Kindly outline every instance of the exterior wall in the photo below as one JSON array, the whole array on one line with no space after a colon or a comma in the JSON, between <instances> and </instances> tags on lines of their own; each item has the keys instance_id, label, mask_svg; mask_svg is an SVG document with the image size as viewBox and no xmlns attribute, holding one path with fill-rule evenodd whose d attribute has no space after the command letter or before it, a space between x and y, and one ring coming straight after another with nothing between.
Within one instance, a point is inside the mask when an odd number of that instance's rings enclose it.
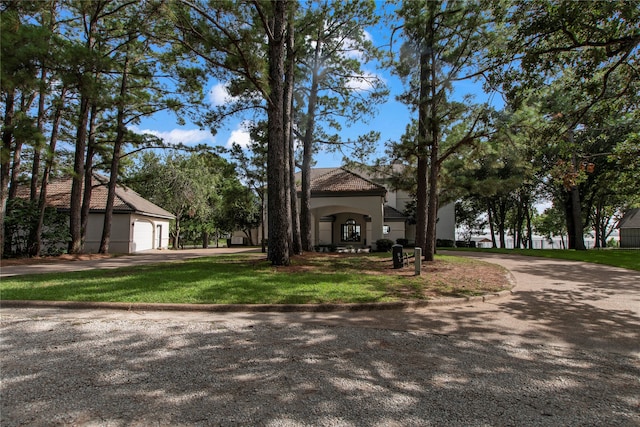
<instances>
[{"instance_id":1,"label":"exterior wall","mask_svg":"<svg viewBox=\"0 0 640 427\"><path fill-rule=\"evenodd\" d=\"M407 238L411 243L415 242L415 225L407 224L403 221L383 221L383 210L385 197L379 196L354 196L328 197L312 196L311 203L312 229L311 234L313 246L335 244L339 246L358 245L375 247L375 241L382 238L387 238L395 241L399 238ZM436 234L437 238L442 239L455 240L455 214L454 203L439 208ZM346 220L348 216L353 217L361 226L361 235L365 238L358 244L351 242L341 242L340 238L341 226ZM410 195L402 190L397 192L387 192L386 201L388 205L402 212L405 208L406 204L412 200ZM251 231L255 238L254 242L260 245L260 228ZM383 224L391 227L389 234L383 234ZM331 222L320 218L333 216L337 219ZM366 215L370 217L370 220L361 222L360 218ZM233 236L246 236L241 232L234 232ZM267 222L265 218L265 230ZM264 235L268 235L267 229Z\"/></svg>"},{"instance_id":2,"label":"exterior wall","mask_svg":"<svg viewBox=\"0 0 640 427\"><path fill-rule=\"evenodd\" d=\"M438 221L436 225L436 238L446 240L455 240L455 207L453 203L440 208L438 212ZM405 238L409 240L409 242L414 243L416 234L416 228L415 224L405 224Z\"/></svg>"},{"instance_id":3,"label":"exterior wall","mask_svg":"<svg viewBox=\"0 0 640 427\"><path fill-rule=\"evenodd\" d=\"M114 253L130 253L129 247L130 239L130 224L131 214L114 214L112 218L111 233L110 239L109 252ZM87 234L85 242L85 251L89 253L98 253L104 224L104 213L90 213L87 225Z\"/></svg>"},{"instance_id":4,"label":"exterior wall","mask_svg":"<svg viewBox=\"0 0 640 427\"><path fill-rule=\"evenodd\" d=\"M315 219L313 223L315 229L313 234L314 240L314 245L320 244L320 222L316 220L319 218L336 215L336 220L333 225L332 232L333 243L337 245L351 245L355 246L359 243L349 242L341 242L340 237L341 225L347 220L346 216L352 217L361 225L361 236L364 237L358 245L371 246L375 247L375 241L382 238L383 212L383 206L384 198L381 196L353 196L349 197L312 197L311 202L311 206L312 214ZM368 215L371 219L369 223L364 219L364 215ZM370 223L370 235L367 231L367 227ZM326 230L326 226L323 226L323 230ZM326 234L321 237L324 239Z\"/></svg>"},{"instance_id":5,"label":"exterior wall","mask_svg":"<svg viewBox=\"0 0 640 427\"><path fill-rule=\"evenodd\" d=\"M455 240L455 204L452 203L441 207L438 211L438 221L436 225L436 238L440 239Z\"/></svg>"},{"instance_id":6,"label":"exterior wall","mask_svg":"<svg viewBox=\"0 0 640 427\"><path fill-rule=\"evenodd\" d=\"M640 248L640 228L622 228L619 230L620 238L620 248Z\"/></svg>"},{"instance_id":7,"label":"exterior wall","mask_svg":"<svg viewBox=\"0 0 640 427\"><path fill-rule=\"evenodd\" d=\"M395 243L397 239L406 238L406 223L403 221L385 221L384 224L385 226L389 226L390 229L388 234L383 234L383 238L390 239Z\"/></svg>"},{"instance_id":8,"label":"exterior wall","mask_svg":"<svg viewBox=\"0 0 640 427\"><path fill-rule=\"evenodd\" d=\"M137 242L133 242L133 228L132 224L138 221L144 221L149 223L153 226L152 248L157 249L167 249L169 245L169 231L170 221L166 219L150 217L136 214L114 214L112 220L111 232L109 248L109 253L136 253ZM99 213L90 214L87 226L87 235L85 243L85 251L89 253L97 253L99 249L103 228L104 214Z\"/></svg>"},{"instance_id":9,"label":"exterior wall","mask_svg":"<svg viewBox=\"0 0 640 427\"><path fill-rule=\"evenodd\" d=\"M394 205L388 204L391 206L398 210L398 211L402 212L404 211L406 206L412 199L411 195L405 191L403 191L399 190L396 194L396 204Z\"/></svg>"},{"instance_id":10,"label":"exterior wall","mask_svg":"<svg viewBox=\"0 0 640 427\"><path fill-rule=\"evenodd\" d=\"M392 191L388 191L385 198L386 198L386 203L387 205L392 207L397 208L398 201L397 198L398 193Z\"/></svg>"}]
</instances>

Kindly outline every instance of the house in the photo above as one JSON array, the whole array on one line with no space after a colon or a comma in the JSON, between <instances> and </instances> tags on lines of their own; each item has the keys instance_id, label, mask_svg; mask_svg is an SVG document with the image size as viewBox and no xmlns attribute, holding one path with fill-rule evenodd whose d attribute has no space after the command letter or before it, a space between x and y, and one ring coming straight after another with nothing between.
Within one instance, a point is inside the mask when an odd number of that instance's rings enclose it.
<instances>
[{"instance_id":1,"label":"house","mask_svg":"<svg viewBox=\"0 0 640 427\"><path fill-rule=\"evenodd\" d=\"M109 251L113 253L133 253L151 249L167 249L169 244L169 225L174 215L145 199L134 191L124 186L118 185L116 189L112 220ZM108 193L108 179L95 173L92 179L92 192L85 244L85 251L89 253L98 252L101 240ZM72 179L69 177L51 180L47 188L47 205L54 207L60 212L69 212ZM18 197L28 197L28 188L20 188Z\"/></svg>"},{"instance_id":2,"label":"house","mask_svg":"<svg viewBox=\"0 0 640 427\"><path fill-rule=\"evenodd\" d=\"M629 210L625 213L618 226L619 230L619 239L621 248L640 248L640 208L638 208Z\"/></svg>"},{"instance_id":3,"label":"house","mask_svg":"<svg viewBox=\"0 0 640 427\"><path fill-rule=\"evenodd\" d=\"M357 171L342 167L338 168L316 168L311 170L311 193L312 241L314 246L333 246L342 247L351 246L355 248L370 247L375 248L375 241L385 238L391 240L406 239L412 245L415 241L415 226L403 212L412 198L407 192L394 189L383 179L361 170ZM442 207L438 212L437 239L455 240L455 214L454 205L450 204ZM301 188L298 184L298 200L300 200ZM256 242L260 233L256 229ZM300 182L299 172L295 179Z\"/></svg>"}]
</instances>

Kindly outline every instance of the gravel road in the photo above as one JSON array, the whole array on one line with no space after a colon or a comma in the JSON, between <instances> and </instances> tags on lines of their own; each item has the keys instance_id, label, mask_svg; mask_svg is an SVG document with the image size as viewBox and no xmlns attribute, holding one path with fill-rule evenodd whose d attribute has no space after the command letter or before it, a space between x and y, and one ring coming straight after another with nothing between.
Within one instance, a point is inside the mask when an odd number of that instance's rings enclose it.
<instances>
[{"instance_id":1,"label":"gravel road","mask_svg":"<svg viewBox=\"0 0 640 427\"><path fill-rule=\"evenodd\" d=\"M219 313L42 309L1 309L1 382L0 426L39 426L62 425L95 426L211 425L292 426L640 426L640 317L638 313L639 275L626 270L598 268L602 275L574 285L558 263L558 273L547 272L554 262L545 260L547 281L522 282L538 265L529 260L509 265L518 282L514 296L497 301L409 311L313 313ZM608 277L596 290L590 284ZM580 263L570 268L592 268Z\"/></svg>"}]
</instances>

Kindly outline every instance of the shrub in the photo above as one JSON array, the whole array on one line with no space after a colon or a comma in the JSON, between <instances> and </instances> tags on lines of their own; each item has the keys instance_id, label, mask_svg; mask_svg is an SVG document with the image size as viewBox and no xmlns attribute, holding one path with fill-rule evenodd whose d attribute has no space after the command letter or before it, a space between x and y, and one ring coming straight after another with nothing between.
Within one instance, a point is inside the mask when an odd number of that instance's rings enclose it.
<instances>
[{"instance_id":1,"label":"shrub","mask_svg":"<svg viewBox=\"0 0 640 427\"><path fill-rule=\"evenodd\" d=\"M446 239L437 239L436 242L436 246L439 247L454 247L454 243L456 243L452 240Z\"/></svg>"},{"instance_id":2,"label":"shrub","mask_svg":"<svg viewBox=\"0 0 640 427\"><path fill-rule=\"evenodd\" d=\"M376 247L378 252L386 252L390 251L394 243L391 239L378 239L376 242Z\"/></svg>"},{"instance_id":3,"label":"shrub","mask_svg":"<svg viewBox=\"0 0 640 427\"><path fill-rule=\"evenodd\" d=\"M38 201L32 201L25 199L15 198L7 202L5 222L5 244L11 246L5 252L5 256L15 256L19 257L29 255L29 234L32 226L39 216ZM41 253L45 255L58 255L64 252L69 240L68 214L58 211L52 207L46 207L44 214L44 222L41 237Z\"/></svg>"},{"instance_id":4,"label":"shrub","mask_svg":"<svg viewBox=\"0 0 640 427\"><path fill-rule=\"evenodd\" d=\"M409 240L405 238L398 238L397 240L396 238L396 243L402 245L403 247L407 247L409 244Z\"/></svg>"}]
</instances>

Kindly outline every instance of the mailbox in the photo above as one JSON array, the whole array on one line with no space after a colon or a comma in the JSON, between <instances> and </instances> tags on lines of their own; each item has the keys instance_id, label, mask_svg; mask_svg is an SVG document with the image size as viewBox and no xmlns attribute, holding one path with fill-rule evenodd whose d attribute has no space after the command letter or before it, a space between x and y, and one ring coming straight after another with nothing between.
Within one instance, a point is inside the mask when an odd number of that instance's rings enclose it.
<instances>
[{"instance_id":1,"label":"mailbox","mask_svg":"<svg viewBox=\"0 0 640 427\"><path fill-rule=\"evenodd\" d=\"M394 269L398 269L403 267L404 263L403 254L403 246L398 244L392 246L393 266Z\"/></svg>"}]
</instances>

